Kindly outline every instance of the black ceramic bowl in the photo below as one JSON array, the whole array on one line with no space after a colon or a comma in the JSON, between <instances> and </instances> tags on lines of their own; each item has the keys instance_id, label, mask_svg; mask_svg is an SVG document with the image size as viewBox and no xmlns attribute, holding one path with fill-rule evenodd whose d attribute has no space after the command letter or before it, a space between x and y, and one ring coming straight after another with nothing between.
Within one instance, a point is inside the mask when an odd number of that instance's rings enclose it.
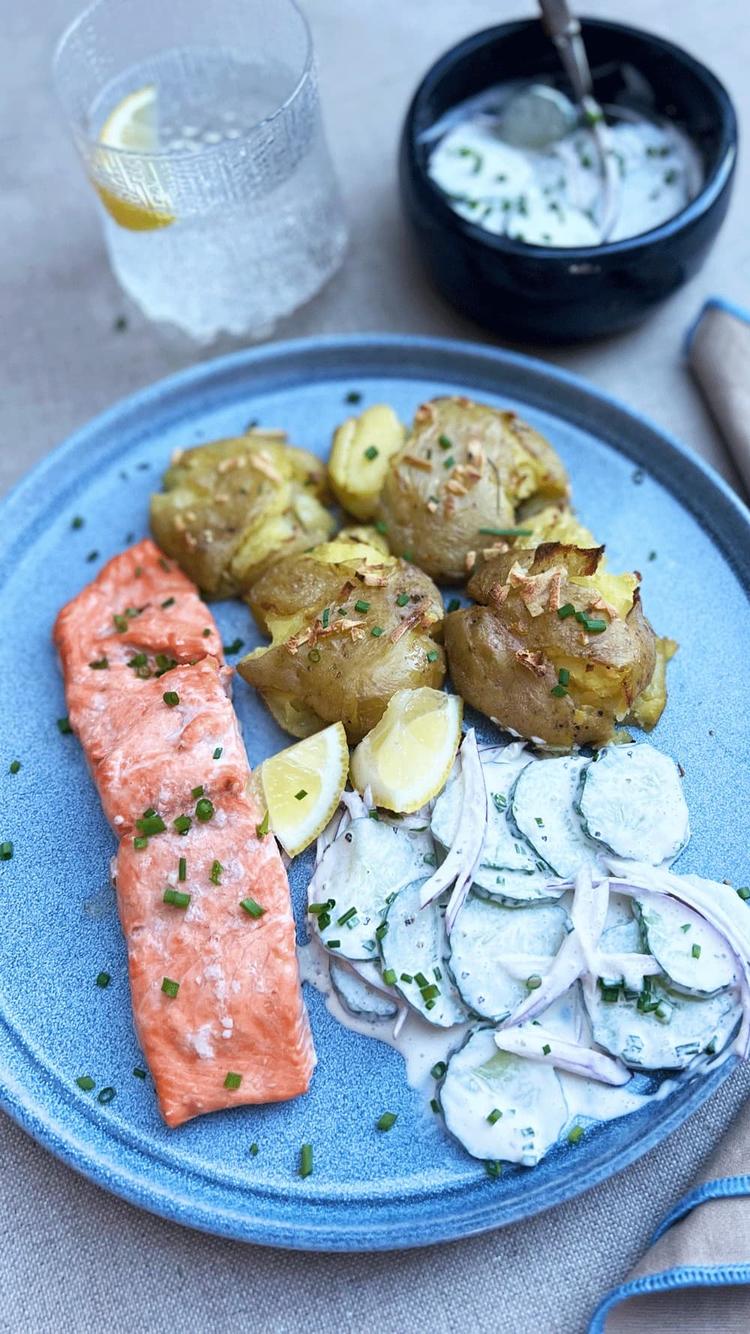
<instances>
[{"instance_id":1,"label":"black ceramic bowl","mask_svg":"<svg viewBox=\"0 0 750 1334\"><path fill-rule=\"evenodd\" d=\"M681 213L657 228L636 237L595 247L559 248L530 246L488 233L456 214L427 173L428 146L422 136L448 111L466 99L507 80L549 76L565 89L556 52L537 21L514 22L485 30L462 41L434 63L417 90L405 119L400 150L400 183L403 206L435 284L457 308L491 330L516 338L556 342L590 338L632 327L698 270L716 236L728 208L737 151L737 121L731 100L721 83L707 68L674 44L622 24L586 19L581 24L599 101L617 102L623 62L640 71L652 89L654 110L673 117L692 139L703 158L705 178L701 192Z\"/></svg>"}]
</instances>

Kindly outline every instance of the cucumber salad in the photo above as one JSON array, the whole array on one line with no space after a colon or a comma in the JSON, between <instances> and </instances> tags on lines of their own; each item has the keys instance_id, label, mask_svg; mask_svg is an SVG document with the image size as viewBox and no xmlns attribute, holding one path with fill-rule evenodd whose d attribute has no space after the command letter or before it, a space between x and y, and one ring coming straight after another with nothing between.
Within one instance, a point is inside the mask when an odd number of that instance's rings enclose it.
<instances>
[{"instance_id":1,"label":"cucumber salad","mask_svg":"<svg viewBox=\"0 0 750 1334\"><path fill-rule=\"evenodd\" d=\"M610 746L593 756L539 757L522 742L480 749L468 730L444 790L423 810L402 817L374 808L367 793L344 792L341 806L318 840L316 867L308 888L309 934L322 962L314 981L335 998L341 1020L399 1048L408 1057L404 1035L418 1033L422 1048L431 1053L429 1103L464 1149L496 1175L504 1162L533 1166L560 1142L576 1143L595 1122L633 1112L680 1072L705 1070L734 1052L746 1057L750 1043L750 911L744 891L670 869L691 835L679 767L648 743Z\"/></svg>"}]
</instances>

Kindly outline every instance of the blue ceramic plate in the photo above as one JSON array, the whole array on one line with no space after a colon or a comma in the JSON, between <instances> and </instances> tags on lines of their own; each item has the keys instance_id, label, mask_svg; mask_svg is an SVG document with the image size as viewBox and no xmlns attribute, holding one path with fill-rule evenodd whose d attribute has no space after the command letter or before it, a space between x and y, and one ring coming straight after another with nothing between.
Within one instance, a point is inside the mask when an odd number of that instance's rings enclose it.
<instances>
[{"instance_id":1,"label":"blue ceramic plate","mask_svg":"<svg viewBox=\"0 0 750 1334\"><path fill-rule=\"evenodd\" d=\"M360 391L364 405L387 399L408 420L423 397L460 390L519 411L552 440L569 467L578 508L585 522L606 537L612 565L644 571L646 608L656 627L682 643L670 672L670 704L655 741L683 763L694 834L679 867L742 883L747 877L746 830L736 814L747 791L747 663L750 658L750 523L748 514L720 480L655 429L583 384L540 363L470 345L417 339L366 337L276 345L197 367L129 399L77 434L32 472L2 507L0 710L0 840L13 839L15 856L0 865L0 1097L3 1107L45 1146L98 1183L134 1202L185 1224L236 1238L296 1248L355 1250L401 1247L456 1238L522 1218L575 1195L626 1166L683 1122L725 1078L727 1065L705 1080L690 1079L643 1112L592 1130L580 1145L559 1147L536 1170L511 1169L494 1181L450 1140L405 1082L401 1059L392 1049L339 1028L315 991L307 991L319 1061L310 1094L287 1105L238 1109L167 1131L157 1114L152 1086L131 1073L142 1062L131 1021L125 954L107 874L113 844L76 740L56 729L66 705L49 634L56 612L114 554L147 531L147 503L174 448L240 432L250 419L287 428L293 439L324 456L350 390ZM252 763L288 742L241 680L235 696ZM222 603L215 609L225 640L258 641L249 614L241 603ZM75 1086L83 1072L118 1091L107 1107ZM304 1181L295 1173L301 1142L315 1144L315 1173ZM292 884L299 923L303 923L304 866L299 866ZM385 1108L398 1112L398 1123L386 1136L373 1123ZM107 990L94 985L100 969L113 976ZM13 776L7 766L17 756L23 767Z\"/></svg>"}]
</instances>

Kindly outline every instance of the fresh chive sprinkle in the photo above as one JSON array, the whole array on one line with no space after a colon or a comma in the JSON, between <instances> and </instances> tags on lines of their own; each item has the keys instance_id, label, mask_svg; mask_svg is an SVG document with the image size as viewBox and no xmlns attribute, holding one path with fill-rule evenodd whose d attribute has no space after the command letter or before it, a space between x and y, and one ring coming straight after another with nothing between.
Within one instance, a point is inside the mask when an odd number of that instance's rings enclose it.
<instances>
[{"instance_id":1,"label":"fresh chive sprinkle","mask_svg":"<svg viewBox=\"0 0 750 1334\"><path fill-rule=\"evenodd\" d=\"M561 685L566 686L569 684L570 678L570 673L568 669L564 668L560 668L558 671L558 680Z\"/></svg>"},{"instance_id":2,"label":"fresh chive sprinkle","mask_svg":"<svg viewBox=\"0 0 750 1334\"><path fill-rule=\"evenodd\" d=\"M401 592L396 599L396 604L400 607L406 606L409 601L409 593Z\"/></svg>"},{"instance_id":3,"label":"fresh chive sprinkle","mask_svg":"<svg viewBox=\"0 0 750 1334\"><path fill-rule=\"evenodd\" d=\"M454 457L450 454L444 461L443 465L445 469L452 469L455 465L455 461Z\"/></svg>"},{"instance_id":4,"label":"fresh chive sprinkle","mask_svg":"<svg viewBox=\"0 0 750 1334\"><path fill-rule=\"evenodd\" d=\"M370 607L370 602L359 598L354 605L354 609L359 613L366 613Z\"/></svg>"},{"instance_id":5,"label":"fresh chive sprinkle","mask_svg":"<svg viewBox=\"0 0 750 1334\"><path fill-rule=\"evenodd\" d=\"M388 932L388 922L381 922L375 931L375 936L378 941L382 941L382 940Z\"/></svg>"},{"instance_id":6,"label":"fresh chive sprinkle","mask_svg":"<svg viewBox=\"0 0 750 1334\"><path fill-rule=\"evenodd\" d=\"M313 1173L313 1146L308 1143L303 1143L300 1150L299 1167L299 1176L305 1178Z\"/></svg>"},{"instance_id":7,"label":"fresh chive sprinkle","mask_svg":"<svg viewBox=\"0 0 750 1334\"><path fill-rule=\"evenodd\" d=\"M356 917L357 911L356 907L351 907L337 919L337 925L344 925Z\"/></svg>"},{"instance_id":8,"label":"fresh chive sprinkle","mask_svg":"<svg viewBox=\"0 0 750 1334\"><path fill-rule=\"evenodd\" d=\"M531 991L539 988L543 982L539 975L532 975L526 979L526 983L527 989Z\"/></svg>"},{"instance_id":9,"label":"fresh chive sprinkle","mask_svg":"<svg viewBox=\"0 0 750 1334\"><path fill-rule=\"evenodd\" d=\"M171 998L176 998L180 989L180 983L164 976L161 986L161 989L163 993Z\"/></svg>"},{"instance_id":10,"label":"fresh chive sprinkle","mask_svg":"<svg viewBox=\"0 0 750 1334\"><path fill-rule=\"evenodd\" d=\"M571 1128L567 1136L568 1143L577 1144L582 1138L584 1134L584 1128L579 1124Z\"/></svg>"},{"instance_id":11,"label":"fresh chive sprinkle","mask_svg":"<svg viewBox=\"0 0 750 1334\"><path fill-rule=\"evenodd\" d=\"M178 693L174 691L168 691L163 693L163 699L166 705L171 708L176 707L180 702Z\"/></svg>"},{"instance_id":12,"label":"fresh chive sprinkle","mask_svg":"<svg viewBox=\"0 0 750 1334\"><path fill-rule=\"evenodd\" d=\"M258 837L261 838L267 835L269 831L269 811L266 809L262 820L256 827L256 832Z\"/></svg>"},{"instance_id":13,"label":"fresh chive sprinkle","mask_svg":"<svg viewBox=\"0 0 750 1334\"><path fill-rule=\"evenodd\" d=\"M175 597L169 597L160 604L163 609L167 609L175 604Z\"/></svg>"},{"instance_id":14,"label":"fresh chive sprinkle","mask_svg":"<svg viewBox=\"0 0 750 1334\"><path fill-rule=\"evenodd\" d=\"M149 813L136 821L136 826L140 833L144 835L150 836L158 834L166 830L166 825L161 816L155 813Z\"/></svg>"},{"instance_id":15,"label":"fresh chive sprinkle","mask_svg":"<svg viewBox=\"0 0 750 1334\"><path fill-rule=\"evenodd\" d=\"M747 901L750 897L750 887L743 886L736 889L736 893L743 901Z\"/></svg>"},{"instance_id":16,"label":"fresh chive sprinkle","mask_svg":"<svg viewBox=\"0 0 750 1334\"><path fill-rule=\"evenodd\" d=\"M435 1007L436 1002L433 998L425 1001L425 1009L429 1011Z\"/></svg>"},{"instance_id":17,"label":"fresh chive sprinkle","mask_svg":"<svg viewBox=\"0 0 750 1334\"><path fill-rule=\"evenodd\" d=\"M381 636L384 632L382 627L376 625L372 627L371 632L371 636L376 638Z\"/></svg>"},{"instance_id":18,"label":"fresh chive sprinkle","mask_svg":"<svg viewBox=\"0 0 750 1334\"><path fill-rule=\"evenodd\" d=\"M533 530L526 528L503 528L483 527L478 530L481 535L497 536L503 538L513 538L521 536L533 536Z\"/></svg>"},{"instance_id":19,"label":"fresh chive sprinkle","mask_svg":"<svg viewBox=\"0 0 750 1334\"><path fill-rule=\"evenodd\" d=\"M388 1111L381 1114L376 1123L376 1127L379 1131L384 1132L389 1131L395 1124L397 1120L397 1114Z\"/></svg>"},{"instance_id":20,"label":"fresh chive sprinkle","mask_svg":"<svg viewBox=\"0 0 750 1334\"><path fill-rule=\"evenodd\" d=\"M433 649L428 651L426 655L427 661L432 663L438 659L439 655L437 650Z\"/></svg>"},{"instance_id":21,"label":"fresh chive sprinkle","mask_svg":"<svg viewBox=\"0 0 750 1334\"><path fill-rule=\"evenodd\" d=\"M395 984L397 980L397 975L395 970L391 968L388 968L383 971L383 979L387 985L391 986Z\"/></svg>"},{"instance_id":22,"label":"fresh chive sprinkle","mask_svg":"<svg viewBox=\"0 0 750 1334\"><path fill-rule=\"evenodd\" d=\"M689 931L691 927L691 923L685 923L680 928L682 933L685 933Z\"/></svg>"},{"instance_id":23,"label":"fresh chive sprinkle","mask_svg":"<svg viewBox=\"0 0 750 1334\"><path fill-rule=\"evenodd\" d=\"M422 972L417 972L414 979L420 988L429 986L429 981Z\"/></svg>"},{"instance_id":24,"label":"fresh chive sprinkle","mask_svg":"<svg viewBox=\"0 0 750 1334\"><path fill-rule=\"evenodd\" d=\"M238 1073L229 1071L226 1075L224 1082L224 1088L231 1090L236 1090L240 1088L242 1081L242 1075Z\"/></svg>"},{"instance_id":25,"label":"fresh chive sprinkle","mask_svg":"<svg viewBox=\"0 0 750 1334\"><path fill-rule=\"evenodd\" d=\"M542 1048L542 1051L545 1056L551 1054L551 1049L550 1045L545 1043Z\"/></svg>"},{"instance_id":26,"label":"fresh chive sprinkle","mask_svg":"<svg viewBox=\"0 0 750 1334\"><path fill-rule=\"evenodd\" d=\"M487 1115L486 1119L489 1124L494 1125L502 1116L502 1111L497 1107L492 1109L490 1113Z\"/></svg>"},{"instance_id":27,"label":"fresh chive sprinkle","mask_svg":"<svg viewBox=\"0 0 750 1334\"><path fill-rule=\"evenodd\" d=\"M551 695L557 698L561 698L566 696L568 692L565 686L561 684L558 684L551 688Z\"/></svg>"},{"instance_id":28,"label":"fresh chive sprinkle","mask_svg":"<svg viewBox=\"0 0 750 1334\"><path fill-rule=\"evenodd\" d=\"M433 967L433 973L435 978L438 982L442 980L442 970L438 967Z\"/></svg>"},{"instance_id":29,"label":"fresh chive sprinkle","mask_svg":"<svg viewBox=\"0 0 750 1334\"><path fill-rule=\"evenodd\" d=\"M147 1076L147 1071L141 1067L135 1066L132 1071L133 1076L141 1080L145 1080Z\"/></svg>"},{"instance_id":30,"label":"fresh chive sprinkle","mask_svg":"<svg viewBox=\"0 0 750 1334\"><path fill-rule=\"evenodd\" d=\"M244 639L237 637L229 644L223 645L223 651L227 654L236 654L240 652L244 646Z\"/></svg>"},{"instance_id":31,"label":"fresh chive sprinkle","mask_svg":"<svg viewBox=\"0 0 750 1334\"><path fill-rule=\"evenodd\" d=\"M83 1075L78 1077L75 1082L80 1089L85 1092L89 1092L95 1088L95 1081L88 1075Z\"/></svg>"},{"instance_id":32,"label":"fresh chive sprinkle","mask_svg":"<svg viewBox=\"0 0 750 1334\"><path fill-rule=\"evenodd\" d=\"M185 856L180 856L178 863L178 880L183 883L187 877L187 862Z\"/></svg>"},{"instance_id":33,"label":"fresh chive sprinkle","mask_svg":"<svg viewBox=\"0 0 750 1334\"><path fill-rule=\"evenodd\" d=\"M190 829L192 824L192 818L184 813L174 819L173 826L178 833L182 835L186 835Z\"/></svg>"},{"instance_id":34,"label":"fresh chive sprinkle","mask_svg":"<svg viewBox=\"0 0 750 1334\"><path fill-rule=\"evenodd\" d=\"M436 1080L441 1079L447 1071L447 1064L443 1061L438 1061L433 1066L430 1072L432 1077Z\"/></svg>"},{"instance_id":35,"label":"fresh chive sprinkle","mask_svg":"<svg viewBox=\"0 0 750 1334\"><path fill-rule=\"evenodd\" d=\"M450 613L456 611L460 609L460 601L457 597L452 597L449 601L447 605L447 611Z\"/></svg>"},{"instance_id":36,"label":"fresh chive sprinkle","mask_svg":"<svg viewBox=\"0 0 750 1334\"><path fill-rule=\"evenodd\" d=\"M223 753L223 747L217 746L213 753L213 759L216 760L220 759Z\"/></svg>"},{"instance_id":37,"label":"fresh chive sprinkle","mask_svg":"<svg viewBox=\"0 0 750 1334\"><path fill-rule=\"evenodd\" d=\"M361 392L356 390L349 390L345 396L345 403L355 404L361 402L363 396Z\"/></svg>"},{"instance_id":38,"label":"fresh chive sprinkle","mask_svg":"<svg viewBox=\"0 0 750 1334\"><path fill-rule=\"evenodd\" d=\"M104 989L108 987L111 980L111 975L105 971L100 971L95 980L96 986L102 989Z\"/></svg>"},{"instance_id":39,"label":"fresh chive sprinkle","mask_svg":"<svg viewBox=\"0 0 750 1334\"><path fill-rule=\"evenodd\" d=\"M88 662L89 667L94 670L105 670L109 668L109 664L107 656L105 655L99 659Z\"/></svg>"},{"instance_id":40,"label":"fresh chive sprinkle","mask_svg":"<svg viewBox=\"0 0 750 1334\"><path fill-rule=\"evenodd\" d=\"M440 988L434 984L429 984L420 988L422 997L425 1002L436 1000L440 994Z\"/></svg>"},{"instance_id":41,"label":"fresh chive sprinkle","mask_svg":"<svg viewBox=\"0 0 750 1334\"><path fill-rule=\"evenodd\" d=\"M204 789L203 785L199 785L191 789L191 797L196 800L204 795Z\"/></svg>"},{"instance_id":42,"label":"fresh chive sprinkle","mask_svg":"<svg viewBox=\"0 0 750 1334\"><path fill-rule=\"evenodd\" d=\"M492 1179L496 1179L500 1177L503 1170L501 1162L489 1160L484 1163L486 1175Z\"/></svg>"},{"instance_id":43,"label":"fresh chive sprinkle","mask_svg":"<svg viewBox=\"0 0 750 1334\"><path fill-rule=\"evenodd\" d=\"M370 461L374 460L378 455L379 451L374 445L370 445L364 452L364 457Z\"/></svg>"},{"instance_id":44,"label":"fresh chive sprinkle","mask_svg":"<svg viewBox=\"0 0 750 1334\"><path fill-rule=\"evenodd\" d=\"M214 815L214 807L211 801L207 798L201 798L196 802L195 814L198 821L204 823L210 821Z\"/></svg>"},{"instance_id":45,"label":"fresh chive sprinkle","mask_svg":"<svg viewBox=\"0 0 750 1334\"><path fill-rule=\"evenodd\" d=\"M71 529L77 530L83 527L84 523L83 517L79 516L74 516L71 522Z\"/></svg>"},{"instance_id":46,"label":"fresh chive sprinkle","mask_svg":"<svg viewBox=\"0 0 750 1334\"><path fill-rule=\"evenodd\" d=\"M331 939L326 942L328 948L332 950L340 948L341 942L339 939ZM322 928L323 926L323 919L319 917L319 922ZM327 926L330 923L326 923Z\"/></svg>"},{"instance_id":47,"label":"fresh chive sprinkle","mask_svg":"<svg viewBox=\"0 0 750 1334\"><path fill-rule=\"evenodd\" d=\"M701 945L695 942L692 946L691 952L692 958L699 959L701 955Z\"/></svg>"},{"instance_id":48,"label":"fresh chive sprinkle","mask_svg":"<svg viewBox=\"0 0 750 1334\"><path fill-rule=\"evenodd\" d=\"M15 758L9 765L9 772L12 774L17 774L21 768L21 762Z\"/></svg>"},{"instance_id":49,"label":"fresh chive sprinkle","mask_svg":"<svg viewBox=\"0 0 750 1334\"><path fill-rule=\"evenodd\" d=\"M97 1096L97 1101L102 1105L108 1105L113 1101L116 1096L116 1091L114 1087L108 1086L109 1087L102 1088Z\"/></svg>"},{"instance_id":50,"label":"fresh chive sprinkle","mask_svg":"<svg viewBox=\"0 0 750 1334\"><path fill-rule=\"evenodd\" d=\"M133 838L133 845L136 850L144 850L148 845L148 837L141 835L139 835Z\"/></svg>"},{"instance_id":51,"label":"fresh chive sprinkle","mask_svg":"<svg viewBox=\"0 0 750 1334\"><path fill-rule=\"evenodd\" d=\"M433 1113L438 1114L440 1113L440 1105L437 1099L433 1097L430 1101L430 1106Z\"/></svg>"},{"instance_id":52,"label":"fresh chive sprinkle","mask_svg":"<svg viewBox=\"0 0 750 1334\"><path fill-rule=\"evenodd\" d=\"M575 606L571 603L567 603L557 609L557 614L560 619L566 619L571 616L575 616Z\"/></svg>"},{"instance_id":53,"label":"fresh chive sprinkle","mask_svg":"<svg viewBox=\"0 0 750 1334\"><path fill-rule=\"evenodd\" d=\"M452 442L450 438L445 434L441 434L438 438L438 442L441 448L448 449L452 448Z\"/></svg>"},{"instance_id":54,"label":"fresh chive sprinkle","mask_svg":"<svg viewBox=\"0 0 750 1334\"><path fill-rule=\"evenodd\" d=\"M207 627L203 629L202 634L203 637L207 637L211 636L212 632L211 627Z\"/></svg>"},{"instance_id":55,"label":"fresh chive sprinkle","mask_svg":"<svg viewBox=\"0 0 750 1334\"><path fill-rule=\"evenodd\" d=\"M69 718L66 716L61 718L57 719L57 727L60 734L65 735L72 733L72 728L70 724Z\"/></svg>"},{"instance_id":56,"label":"fresh chive sprinkle","mask_svg":"<svg viewBox=\"0 0 750 1334\"><path fill-rule=\"evenodd\" d=\"M325 912L327 907L327 903L313 903L308 906L308 914L316 916L319 916Z\"/></svg>"},{"instance_id":57,"label":"fresh chive sprinkle","mask_svg":"<svg viewBox=\"0 0 750 1334\"><path fill-rule=\"evenodd\" d=\"M4 841L0 843L0 860L5 861L12 859L13 855L13 845L12 841Z\"/></svg>"},{"instance_id":58,"label":"fresh chive sprinkle","mask_svg":"<svg viewBox=\"0 0 750 1334\"><path fill-rule=\"evenodd\" d=\"M259 1149L257 1142L254 1142L250 1144L248 1152L253 1157L257 1156Z\"/></svg>"},{"instance_id":59,"label":"fresh chive sprinkle","mask_svg":"<svg viewBox=\"0 0 750 1334\"><path fill-rule=\"evenodd\" d=\"M321 623L324 628L328 628L330 619L330 608L326 607L323 611L321 617Z\"/></svg>"},{"instance_id":60,"label":"fresh chive sprinkle","mask_svg":"<svg viewBox=\"0 0 750 1334\"><path fill-rule=\"evenodd\" d=\"M99 555L99 551L95 549L87 554L85 558L88 563L95 561Z\"/></svg>"},{"instance_id":61,"label":"fresh chive sprinkle","mask_svg":"<svg viewBox=\"0 0 750 1334\"><path fill-rule=\"evenodd\" d=\"M240 902L240 906L251 918L258 919L267 911L253 899L249 897L244 899Z\"/></svg>"},{"instance_id":62,"label":"fresh chive sprinkle","mask_svg":"<svg viewBox=\"0 0 750 1334\"><path fill-rule=\"evenodd\" d=\"M209 878L212 884L219 885L221 882L221 876L224 868L219 860L213 860L211 868Z\"/></svg>"},{"instance_id":63,"label":"fresh chive sprinkle","mask_svg":"<svg viewBox=\"0 0 750 1334\"><path fill-rule=\"evenodd\" d=\"M189 905L191 900L191 894L176 890L169 887L164 890L163 897L163 902L168 905L182 909L186 909Z\"/></svg>"},{"instance_id":64,"label":"fresh chive sprinkle","mask_svg":"<svg viewBox=\"0 0 750 1334\"><path fill-rule=\"evenodd\" d=\"M585 622L585 629L591 633L603 633L607 628L607 623L605 620L598 618L588 618Z\"/></svg>"}]
</instances>

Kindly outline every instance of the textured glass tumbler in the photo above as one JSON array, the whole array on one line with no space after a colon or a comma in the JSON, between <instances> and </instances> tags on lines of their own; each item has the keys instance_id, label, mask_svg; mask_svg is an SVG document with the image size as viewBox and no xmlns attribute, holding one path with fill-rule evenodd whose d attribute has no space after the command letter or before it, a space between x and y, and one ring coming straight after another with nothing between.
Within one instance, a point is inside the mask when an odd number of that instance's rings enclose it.
<instances>
[{"instance_id":1,"label":"textured glass tumbler","mask_svg":"<svg viewBox=\"0 0 750 1334\"><path fill-rule=\"evenodd\" d=\"M268 336L277 321L313 296L339 266L346 246L346 222L323 131L309 26L293 0L97 0L64 33L54 59L55 83L87 174L97 194L112 268L124 289L151 319L172 322L201 343L223 332L257 338Z\"/></svg>"}]
</instances>

